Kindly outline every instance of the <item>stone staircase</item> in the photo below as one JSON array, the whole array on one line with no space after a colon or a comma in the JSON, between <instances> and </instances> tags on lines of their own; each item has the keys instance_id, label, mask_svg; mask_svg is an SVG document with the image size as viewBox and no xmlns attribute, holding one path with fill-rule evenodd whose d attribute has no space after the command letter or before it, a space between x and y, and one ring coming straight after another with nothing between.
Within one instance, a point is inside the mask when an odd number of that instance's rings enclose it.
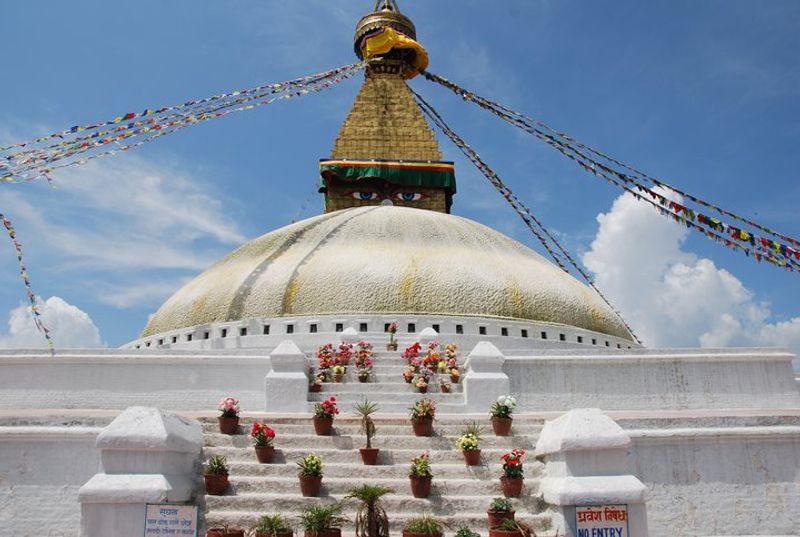
<instances>
[{"instance_id":1,"label":"stone staircase","mask_svg":"<svg viewBox=\"0 0 800 537\"><path fill-rule=\"evenodd\" d=\"M262 514L281 513L293 519L302 506L317 503L329 503L341 500L350 489L363 483L380 484L394 489L395 493L385 497L384 504L390 519L392 534L399 535L406 520L427 511L441 518L447 525L447 533L452 534L462 525L466 525L483 535L487 534L486 513L492 498L503 495L498 484L501 473L500 455L514 448L523 448L531 454L542 425L542 420L516 418L512 437L493 436L488 418L483 421L482 465L470 467L465 464L461 453L454 446L456 439L472 420L455 416L440 416L435 423L435 437L415 437L407 417L382 415L375 418L378 433L372 444L382 450L376 466L363 466L358 451L365 441L359 430L359 420L350 413L350 404L343 404L334 425L334 433L331 437L315 436L311 418L271 417L264 419L276 432L276 454L271 464L258 464L248 433L254 418L243 417L240 435L231 436L219 434L215 419L203 420L205 441L204 456L225 455L229 461L231 486L226 496L205 496L201 508L206 526L229 524L250 528ZM552 516L547 512L538 495L538 482L543 466L529 455L525 462L526 479L522 497L514 500L518 519L530 525L539 536L548 535ZM319 455L326 465L320 498L306 498L300 494L295 461L312 451ZM431 497L418 500L411 495L408 474L411 459L426 450L430 452L434 477ZM345 506L345 515L352 520L357 505L353 501ZM352 535L353 526L344 527L345 534ZM407 407L418 396L407 396Z\"/></svg>"}]
</instances>

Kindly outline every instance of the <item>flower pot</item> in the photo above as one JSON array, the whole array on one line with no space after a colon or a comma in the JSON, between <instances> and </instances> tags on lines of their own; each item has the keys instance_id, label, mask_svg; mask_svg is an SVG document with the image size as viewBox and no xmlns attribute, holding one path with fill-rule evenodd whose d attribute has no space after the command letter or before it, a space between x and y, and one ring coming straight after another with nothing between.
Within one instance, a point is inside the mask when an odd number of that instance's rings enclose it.
<instances>
[{"instance_id":1,"label":"flower pot","mask_svg":"<svg viewBox=\"0 0 800 537\"><path fill-rule=\"evenodd\" d=\"M451 373L450 377L453 384L457 384L458 383L460 379L460 375L458 376L452 375Z\"/></svg>"},{"instance_id":2,"label":"flower pot","mask_svg":"<svg viewBox=\"0 0 800 537\"><path fill-rule=\"evenodd\" d=\"M341 529L337 528L328 528L315 533L310 531L305 531L304 537L341 537Z\"/></svg>"},{"instance_id":3,"label":"flower pot","mask_svg":"<svg viewBox=\"0 0 800 537\"><path fill-rule=\"evenodd\" d=\"M423 477L409 476L412 495L416 498L427 498L430 493L432 480L432 476Z\"/></svg>"},{"instance_id":4,"label":"flower pot","mask_svg":"<svg viewBox=\"0 0 800 537\"><path fill-rule=\"evenodd\" d=\"M412 426L415 436L433 436L433 417L427 416L425 417L411 420Z\"/></svg>"},{"instance_id":5,"label":"flower pot","mask_svg":"<svg viewBox=\"0 0 800 537\"><path fill-rule=\"evenodd\" d=\"M228 475L204 475L204 479L206 491L209 495L223 495L229 486Z\"/></svg>"},{"instance_id":6,"label":"flower pot","mask_svg":"<svg viewBox=\"0 0 800 537\"><path fill-rule=\"evenodd\" d=\"M405 537L442 537L443 535L442 533L428 534L421 534L409 532L408 532L404 530L402 532L402 536Z\"/></svg>"},{"instance_id":7,"label":"flower pot","mask_svg":"<svg viewBox=\"0 0 800 537\"><path fill-rule=\"evenodd\" d=\"M206 537L244 537L245 533L245 529L235 528L212 528L207 530Z\"/></svg>"},{"instance_id":8,"label":"flower pot","mask_svg":"<svg viewBox=\"0 0 800 537\"><path fill-rule=\"evenodd\" d=\"M452 388L448 385L440 385L441 391L443 393L450 393L451 389Z\"/></svg>"},{"instance_id":9,"label":"flower pot","mask_svg":"<svg viewBox=\"0 0 800 537\"><path fill-rule=\"evenodd\" d=\"M417 387L418 391L423 394L427 393L428 387L426 386L424 387Z\"/></svg>"},{"instance_id":10,"label":"flower pot","mask_svg":"<svg viewBox=\"0 0 800 537\"><path fill-rule=\"evenodd\" d=\"M359 375L358 380L362 383L367 383L369 380L369 375Z\"/></svg>"},{"instance_id":11,"label":"flower pot","mask_svg":"<svg viewBox=\"0 0 800 537\"><path fill-rule=\"evenodd\" d=\"M495 435L500 436L509 436L511 430L513 419L509 418L491 417L492 425Z\"/></svg>"},{"instance_id":12,"label":"flower pot","mask_svg":"<svg viewBox=\"0 0 800 537\"><path fill-rule=\"evenodd\" d=\"M333 417L319 417L315 416L313 419L314 428L317 435L323 436L327 436L331 435L333 422Z\"/></svg>"},{"instance_id":13,"label":"flower pot","mask_svg":"<svg viewBox=\"0 0 800 537\"><path fill-rule=\"evenodd\" d=\"M387 351L397 351L398 347L398 343L396 342L391 342L393 343L388 343L386 347Z\"/></svg>"},{"instance_id":14,"label":"flower pot","mask_svg":"<svg viewBox=\"0 0 800 537\"><path fill-rule=\"evenodd\" d=\"M310 385L309 386L309 392L314 393L319 393L321 390L321 384L312 384Z\"/></svg>"},{"instance_id":15,"label":"flower pot","mask_svg":"<svg viewBox=\"0 0 800 537\"><path fill-rule=\"evenodd\" d=\"M503 520L509 519L514 520L515 514L514 510L510 512L504 511L487 511L488 522L488 526L490 529L499 526Z\"/></svg>"},{"instance_id":16,"label":"flower pot","mask_svg":"<svg viewBox=\"0 0 800 537\"><path fill-rule=\"evenodd\" d=\"M517 529L509 531L489 528L489 537L526 537L525 533L522 529Z\"/></svg>"},{"instance_id":17,"label":"flower pot","mask_svg":"<svg viewBox=\"0 0 800 537\"><path fill-rule=\"evenodd\" d=\"M270 533L267 533L255 532L255 537L293 537L293 531L289 530L291 531L283 532L278 532L274 534Z\"/></svg>"},{"instance_id":18,"label":"flower pot","mask_svg":"<svg viewBox=\"0 0 800 537\"><path fill-rule=\"evenodd\" d=\"M261 463L270 463L274 455L274 446L262 446L256 445L255 450L258 462Z\"/></svg>"},{"instance_id":19,"label":"flower pot","mask_svg":"<svg viewBox=\"0 0 800 537\"><path fill-rule=\"evenodd\" d=\"M376 448L360 448L360 455L364 464L367 465L375 465L377 461L379 454L380 449Z\"/></svg>"},{"instance_id":20,"label":"flower pot","mask_svg":"<svg viewBox=\"0 0 800 537\"><path fill-rule=\"evenodd\" d=\"M239 425L239 417L229 417L219 416L218 420L220 432L223 434L233 435L238 433Z\"/></svg>"},{"instance_id":21,"label":"flower pot","mask_svg":"<svg viewBox=\"0 0 800 537\"><path fill-rule=\"evenodd\" d=\"M303 496L308 497L317 496L320 490L322 481L322 476L308 476L300 475L299 480L301 492Z\"/></svg>"},{"instance_id":22,"label":"flower pot","mask_svg":"<svg viewBox=\"0 0 800 537\"><path fill-rule=\"evenodd\" d=\"M344 375L345 374L335 374L334 373L333 378L334 383L340 383L343 381Z\"/></svg>"},{"instance_id":23,"label":"flower pot","mask_svg":"<svg viewBox=\"0 0 800 537\"><path fill-rule=\"evenodd\" d=\"M501 487L503 492L506 497L519 497L521 494L524 478L522 477L508 477L504 476L500 478Z\"/></svg>"},{"instance_id":24,"label":"flower pot","mask_svg":"<svg viewBox=\"0 0 800 537\"><path fill-rule=\"evenodd\" d=\"M404 377L405 382L410 384L413 380L413 374L412 376L406 377Z\"/></svg>"},{"instance_id":25,"label":"flower pot","mask_svg":"<svg viewBox=\"0 0 800 537\"><path fill-rule=\"evenodd\" d=\"M480 448L475 450L466 450L462 451L466 464L469 466L479 465L480 463L481 452Z\"/></svg>"}]
</instances>

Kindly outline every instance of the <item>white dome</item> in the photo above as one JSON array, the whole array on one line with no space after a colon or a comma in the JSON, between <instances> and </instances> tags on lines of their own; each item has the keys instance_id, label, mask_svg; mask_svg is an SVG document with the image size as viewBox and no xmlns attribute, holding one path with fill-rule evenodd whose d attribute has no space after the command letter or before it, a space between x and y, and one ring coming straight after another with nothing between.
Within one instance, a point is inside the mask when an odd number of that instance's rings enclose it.
<instances>
[{"instance_id":1,"label":"white dome","mask_svg":"<svg viewBox=\"0 0 800 537\"><path fill-rule=\"evenodd\" d=\"M524 245L472 220L436 212L410 208L380 206L349 209L314 217L280 229L250 241L191 281L166 301L151 318L142 337L199 325L266 317L338 314L419 314L473 316L550 322L575 327L633 340L623 323L596 293Z\"/></svg>"}]
</instances>

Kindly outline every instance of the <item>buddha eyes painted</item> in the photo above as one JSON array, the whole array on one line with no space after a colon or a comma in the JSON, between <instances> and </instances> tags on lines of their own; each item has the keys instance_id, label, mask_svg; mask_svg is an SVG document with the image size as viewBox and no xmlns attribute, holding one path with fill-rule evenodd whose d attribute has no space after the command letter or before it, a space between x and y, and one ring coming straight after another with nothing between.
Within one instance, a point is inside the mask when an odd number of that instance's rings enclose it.
<instances>
[{"instance_id":1,"label":"buddha eyes painted","mask_svg":"<svg viewBox=\"0 0 800 537\"><path fill-rule=\"evenodd\" d=\"M373 201L378 199L379 197L377 192L359 191L351 192L351 196L356 199L362 201Z\"/></svg>"},{"instance_id":2,"label":"buddha eyes painted","mask_svg":"<svg viewBox=\"0 0 800 537\"><path fill-rule=\"evenodd\" d=\"M415 192L399 192L395 194L395 198L400 201L410 202L418 201L424 198L423 194Z\"/></svg>"},{"instance_id":3,"label":"buddha eyes painted","mask_svg":"<svg viewBox=\"0 0 800 537\"><path fill-rule=\"evenodd\" d=\"M393 199L404 202L414 202L419 201L425 198L424 194L417 192L396 192L389 196L381 195L381 193L373 191L353 191L348 194L353 198L360 201L376 201L384 198L389 199Z\"/></svg>"}]
</instances>

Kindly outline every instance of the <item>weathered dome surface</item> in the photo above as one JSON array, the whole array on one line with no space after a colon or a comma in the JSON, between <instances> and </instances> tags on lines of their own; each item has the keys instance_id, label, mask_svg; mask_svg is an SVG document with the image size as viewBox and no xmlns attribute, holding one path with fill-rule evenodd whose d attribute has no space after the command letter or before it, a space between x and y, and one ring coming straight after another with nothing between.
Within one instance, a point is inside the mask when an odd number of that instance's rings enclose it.
<instances>
[{"instance_id":1,"label":"weathered dome surface","mask_svg":"<svg viewBox=\"0 0 800 537\"><path fill-rule=\"evenodd\" d=\"M147 324L143 337L178 329L212 323L264 317L339 314L420 314L481 316L550 322L632 339L619 317L591 290L524 245L472 220L436 212L403 207L381 206L347 209L311 218L280 229L250 241L194 279L165 302Z\"/></svg>"}]
</instances>

